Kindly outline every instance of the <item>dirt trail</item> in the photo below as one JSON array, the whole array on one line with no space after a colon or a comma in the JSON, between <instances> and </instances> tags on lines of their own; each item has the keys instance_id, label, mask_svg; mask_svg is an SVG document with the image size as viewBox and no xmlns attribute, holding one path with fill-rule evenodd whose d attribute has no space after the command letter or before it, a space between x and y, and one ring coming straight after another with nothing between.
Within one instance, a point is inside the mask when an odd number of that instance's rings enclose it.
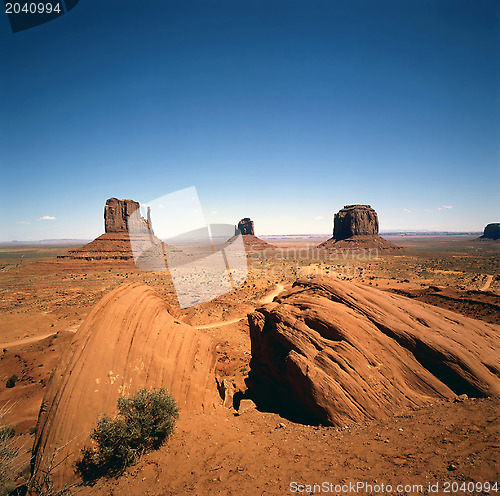
<instances>
[{"instance_id":1,"label":"dirt trail","mask_svg":"<svg viewBox=\"0 0 500 496\"><path fill-rule=\"evenodd\" d=\"M21 345L31 344L40 341L56 334L56 332L51 332L43 335L31 337L5 343L0 343L0 349L9 348ZM77 329L71 328L66 331L75 333Z\"/></svg>"},{"instance_id":2,"label":"dirt trail","mask_svg":"<svg viewBox=\"0 0 500 496\"><path fill-rule=\"evenodd\" d=\"M36 336L32 337L4 343L0 343L0 349L35 343L55 334L55 332L51 332L40 336ZM197 329L207 329L229 325L236 323L246 318L246 315L241 317L229 320L200 326L193 326ZM281 284L277 284L276 288L271 292L259 300L259 304L271 303L274 298L284 290L284 286ZM66 330L75 333L78 327L78 326L74 326Z\"/></svg>"},{"instance_id":3,"label":"dirt trail","mask_svg":"<svg viewBox=\"0 0 500 496\"><path fill-rule=\"evenodd\" d=\"M275 296L279 295L285 288L283 284L277 284L276 289L264 297L260 300L259 301L260 304L264 304L272 302Z\"/></svg>"},{"instance_id":4,"label":"dirt trail","mask_svg":"<svg viewBox=\"0 0 500 496\"><path fill-rule=\"evenodd\" d=\"M224 326L230 325L238 322L245 319L247 315L240 317L226 321L225 321L203 325L193 326L197 329L207 329ZM284 290L284 286L281 284L277 284L276 288L271 292L259 300L259 304L264 304L272 302L275 296L279 294Z\"/></svg>"},{"instance_id":5,"label":"dirt trail","mask_svg":"<svg viewBox=\"0 0 500 496\"><path fill-rule=\"evenodd\" d=\"M226 321L218 322L210 324L195 326L194 327L194 328L199 329L207 329L225 326L236 323L246 318L246 316L242 317L240 317Z\"/></svg>"},{"instance_id":6,"label":"dirt trail","mask_svg":"<svg viewBox=\"0 0 500 496\"><path fill-rule=\"evenodd\" d=\"M13 341L5 343L0 343L0 347L1 349L14 347L15 346L29 344L39 341L40 341L46 338L55 334L57 334L55 332L51 332L51 333L40 335L42 336L37 336L29 338L25 338L15 341Z\"/></svg>"},{"instance_id":7,"label":"dirt trail","mask_svg":"<svg viewBox=\"0 0 500 496\"><path fill-rule=\"evenodd\" d=\"M486 291L488 290L490 285L493 280L493 275L487 275L486 280L484 284L480 289L480 291Z\"/></svg>"}]
</instances>

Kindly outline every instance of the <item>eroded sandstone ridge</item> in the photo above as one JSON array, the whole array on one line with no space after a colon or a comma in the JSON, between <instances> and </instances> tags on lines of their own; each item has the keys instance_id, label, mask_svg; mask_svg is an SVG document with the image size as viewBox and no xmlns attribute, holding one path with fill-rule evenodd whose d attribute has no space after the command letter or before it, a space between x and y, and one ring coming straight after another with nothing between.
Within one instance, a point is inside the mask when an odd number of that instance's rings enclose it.
<instances>
[{"instance_id":1,"label":"eroded sandstone ridge","mask_svg":"<svg viewBox=\"0 0 500 496\"><path fill-rule=\"evenodd\" d=\"M340 426L376 418L381 419L405 409L429 403L435 398L453 398L457 395L466 394L473 397L500 396L500 326L468 318L452 312L363 285L326 277L298 280L291 290L249 315L252 355L248 385L250 393L261 403L298 419Z\"/></svg>"},{"instance_id":2,"label":"eroded sandstone ridge","mask_svg":"<svg viewBox=\"0 0 500 496\"><path fill-rule=\"evenodd\" d=\"M239 221L237 228L243 236L243 240L245 247L247 251L263 251L267 250L272 251L276 249L276 247L262 240L255 235L254 227L254 223L251 219L247 217Z\"/></svg>"},{"instance_id":3,"label":"eroded sandstone ridge","mask_svg":"<svg viewBox=\"0 0 500 496\"><path fill-rule=\"evenodd\" d=\"M211 337L173 318L168 310L167 304L148 286L140 284L123 284L108 294L95 306L76 333L69 350L62 356L48 386L42 405L37 425L34 456L35 473L57 452L56 462L63 461L54 474L57 482L73 481L73 464L81 448L88 443L89 435L100 413L116 414L116 403L119 396L132 394L140 388L153 388L166 387L173 395L182 410L209 411L219 403L214 372L216 357L215 346Z\"/></svg>"},{"instance_id":4,"label":"eroded sandstone ridge","mask_svg":"<svg viewBox=\"0 0 500 496\"><path fill-rule=\"evenodd\" d=\"M321 248L337 248L341 249L346 248L374 248L386 251L393 251L401 249L378 235L379 230L377 212L369 205L347 205L334 215L334 224L333 237L318 246Z\"/></svg>"},{"instance_id":5,"label":"eroded sandstone ridge","mask_svg":"<svg viewBox=\"0 0 500 496\"><path fill-rule=\"evenodd\" d=\"M499 240L500 238L500 223L490 223L485 227L483 235L478 239L486 239Z\"/></svg>"}]
</instances>

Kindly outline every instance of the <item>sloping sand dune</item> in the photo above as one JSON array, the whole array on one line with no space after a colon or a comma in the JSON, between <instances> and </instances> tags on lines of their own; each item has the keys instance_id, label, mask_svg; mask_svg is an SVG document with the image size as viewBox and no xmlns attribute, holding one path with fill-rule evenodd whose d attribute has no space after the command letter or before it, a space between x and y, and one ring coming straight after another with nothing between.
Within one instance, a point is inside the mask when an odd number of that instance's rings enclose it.
<instances>
[{"instance_id":1,"label":"sloping sand dune","mask_svg":"<svg viewBox=\"0 0 500 496\"><path fill-rule=\"evenodd\" d=\"M423 405L435 398L452 398L463 393L475 397L500 396L500 326L464 317L452 312L366 286L330 278L300 279L291 290L249 315L252 349L250 391L261 403L270 405L277 410L302 419L333 425L342 425L374 418L382 419L406 408Z\"/></svg>"},{"instance_id":2,"label":"sloping sand dune","mask_svg":"<svg viewBox=\"0 0 500 496\"><path fill-rule=\"evenodd\" d=\"M35 470L43 468L57 451L56 464L69 455L68 459L59 467L54 475L58 481L71 480L75 458L85 444L99 414L104 413L112 415L116 414L116 403L119 396L132 394L140 388L166 387L176 399L181 410L200 411L211 411L218 403L214 371L216 357L214 343L210 337L186 324L177 321L170 315L164 302L152 289L142 284L124 284L111 291L94 307L77 332L69 350L61 359L52 377L43 402L38 421L35 443Z\"/></svg>"}]
</instances>

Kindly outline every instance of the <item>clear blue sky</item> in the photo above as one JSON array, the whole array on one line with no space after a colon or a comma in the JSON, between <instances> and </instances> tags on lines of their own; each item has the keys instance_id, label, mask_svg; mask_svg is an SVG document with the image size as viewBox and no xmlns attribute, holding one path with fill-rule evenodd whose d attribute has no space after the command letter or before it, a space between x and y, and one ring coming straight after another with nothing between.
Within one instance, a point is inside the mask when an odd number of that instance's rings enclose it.
<instances>
[{"instance_id":1,"label":"clear blue sky","mask_svg":"<svg viewBox=\"0 0 500 496\"><path fill-rule=\"evenodd\" d=\"M2 216L0 222L0 239L91 238L103 233L103 208L107 197L129 198L144 202L188 186L196 186L208 221L235 223L247 215L255 221L256 233L331 233L333 214L348 203L370 204L377 210L381 229L482 230L488 222L500 222L500 2L496 0L174 0L81 0L74 9L52 22L13 34L5 14L0 18L0 147Z\"/></svg>"}]
</instances>

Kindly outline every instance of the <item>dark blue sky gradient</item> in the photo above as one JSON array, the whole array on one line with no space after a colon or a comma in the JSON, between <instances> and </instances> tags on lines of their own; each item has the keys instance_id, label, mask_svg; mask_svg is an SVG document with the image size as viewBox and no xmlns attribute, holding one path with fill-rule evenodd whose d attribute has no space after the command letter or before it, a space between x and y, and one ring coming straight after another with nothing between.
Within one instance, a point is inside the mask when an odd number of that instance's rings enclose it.
<instances>
[{"instance_id":1,"label":"dark blue sky gradient","mask_svg":"<svg viewBox=\"0 0 500 496\"><path fill-rule=\"evenodd\" d=\"M257 233L330 233L333 214L348 203L368 203L378 211L381 229L480 230L489 222L500 222L498 193L500 182L500 1L422 0L182 1L81 0L73 10L58 19L12 35L6 15L0 22L0 55L2 199L7 208L0 224L1 239L89 238L103 232L102 213L106 197L130 198L144 202L184 187L196 185L208 221L234 223L248 215L255 221Z\"/></svg>"}]
</instances>

